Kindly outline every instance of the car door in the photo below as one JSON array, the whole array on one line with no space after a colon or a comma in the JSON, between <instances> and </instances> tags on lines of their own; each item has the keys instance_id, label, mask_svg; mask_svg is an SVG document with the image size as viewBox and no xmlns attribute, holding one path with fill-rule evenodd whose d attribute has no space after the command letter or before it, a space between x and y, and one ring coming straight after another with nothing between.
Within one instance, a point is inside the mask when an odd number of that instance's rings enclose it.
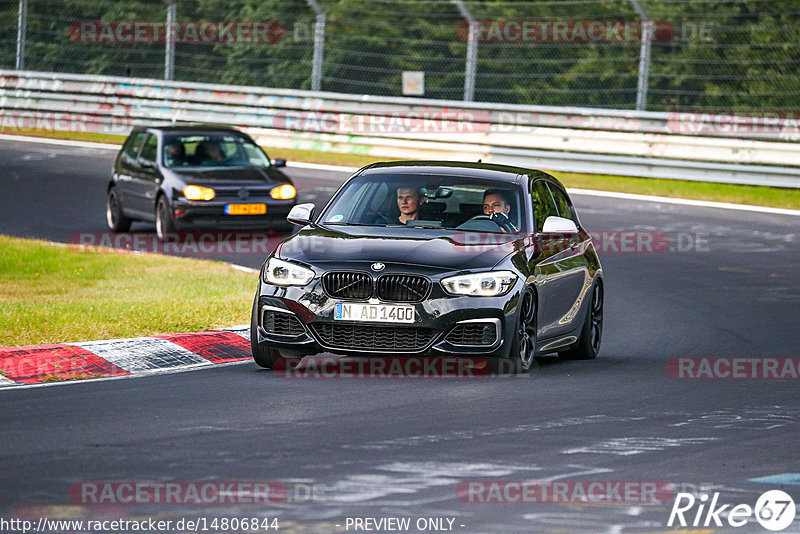
<instances>
[{"instance_id":1,"label":"car door","mask_svg":"<svg viewBox=\"0 0 800 534\"><path fill-rule=\"evenodd\" d=\"M148 133L140 131L131 133L120 151L114 166L114 174L113 181L124 213L128 216L133 216L135 211L135 198L131 196L131 184L138 154L142 144Z\"/></svg>"},{"instance_id":2,"label":"car door","mask_svg":"<svg viewBox=\"0 0 800 534\"><path fill-rule=\"evenodd\" d=\"M128 195L127 201L129 209L136 212L137 217L148 220L154 220L155 214L155 201L161 180L161 176L157 166L158 140L157 136L152 133L148 133L142 144L138 155L131 167L131 177L126 188Z\"/></svg>"},{"instance_id":3,"label":"car door","mask_svg":"<svg viewBox=\"0 0 800 534\"><path fill-rule=\"evenodd\" d=\"M577 235L549 234L543 232L544 221L549 217L571 215L565 218L574 219L569 212L559 210L559 205L564 206L562 198L558 203L553 192L554 186L544 179L534 180L530 190L536 227L536 249L540 252L532 269L539 298L538 327L538 335L540 339L556 338L567 335L578 324L575 320L577 313L576 305L580 304L587 272L580 259L581 253L580 241Z\"/></svg>"}]
</instances>

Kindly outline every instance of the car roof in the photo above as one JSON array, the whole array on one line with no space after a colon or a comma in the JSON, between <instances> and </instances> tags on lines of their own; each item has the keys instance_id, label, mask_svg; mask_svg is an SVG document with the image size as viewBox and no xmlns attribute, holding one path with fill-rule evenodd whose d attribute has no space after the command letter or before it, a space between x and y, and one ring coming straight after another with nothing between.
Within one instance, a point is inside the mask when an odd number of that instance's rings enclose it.
<instances>
[{"instance_id":1,"label":"car roof","mask_svg":"<svg viewBox=\"0 0 800 534\"><path fill-rule=\"evenodd\" d=\"M359 174L363 175L382 174L427 174L447 176L455 175L473 178L484 178L515 183L520 175L532 178L545 178L563 187L561 183L551 175L539 170L513 166L487 163L448 161L398 161L376 163L365 167Z\"/></svg>"},{"instance_id":2,"label":"car roof","mask_svg":"<svg viewBox=\"0 0 800 534\"><path fill-rule=\"evenodd\" d=\"M242 135L246 135L235 127L212 124L201 124L181 124L157 126L137 126L131 131L141 131L160 132L178 134L197 134L220 133L233 133Z\"/></svg>"}]
</instances>

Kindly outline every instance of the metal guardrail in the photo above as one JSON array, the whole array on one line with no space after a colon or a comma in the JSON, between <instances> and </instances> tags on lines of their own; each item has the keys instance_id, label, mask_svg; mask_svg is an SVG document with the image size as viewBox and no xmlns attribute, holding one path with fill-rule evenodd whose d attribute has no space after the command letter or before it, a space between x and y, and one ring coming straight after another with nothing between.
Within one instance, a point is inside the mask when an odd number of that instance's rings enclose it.
<instances>
[{"instance_id":1,"label":"metal guardrail","mask_svg":"<svg viewBox=\"0 0 800 534\"><path fill-rule=\"evenodd\" d=\"M300 148L364 154L382 157L455 159L488 161L555 170L800 188L800 125L790 119L734 117L599 109L501 105L410 98L382 97L98 76L0 70L0 124L6 128L66 130L126 134L134 124L159 124L183 121L225 123L243 127L263 144L274 148Z\"/></svg>"}]
</instances>

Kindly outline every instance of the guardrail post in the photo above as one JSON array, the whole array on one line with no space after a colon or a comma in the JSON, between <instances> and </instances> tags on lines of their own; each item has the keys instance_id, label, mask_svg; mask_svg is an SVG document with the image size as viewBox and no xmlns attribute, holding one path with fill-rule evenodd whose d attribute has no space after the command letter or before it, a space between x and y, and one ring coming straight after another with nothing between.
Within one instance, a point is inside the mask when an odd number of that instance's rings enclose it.
<instances>
[{"instance_id":1,"label":"guardrail post","mask_svg":"<svg viewBox=\"0 0 800 534\"><path fill-rule=\"evenodd\" d=\"M651 41L653 30L653 24L648 15L638 0L630 0L633 7L636 11L642 21L640 54L636 106L636 111L644 111L646 108L649 77L649 72Z\"/></svg>"},{"instance_id":2,"label":"guardrail post","mask_svg":"<svg viewBox=\"0 0 800 534\"><path fill-rule=\"evenodd\" d=\"M466 60L464 90L464 96L463 100L469 102L473 101L474 97L477 62L477 49L479 36L478 34L479 24L473 17L471 13L461 0L452 0L461 14L468 22L469 26L467 55Z\"/></svg>"},{"instance_id":3,"label":"guardrail post","mask_svg":"<svg viewBox=\"0 0 800 534\"><path fill-rule=\"evenodd\" d=\"M314 34L314 45L312 65L312 91L321 91L321 84L323 60L323 55L325 36L325 28L326 18L324 10L320 3L316 0L307 0L308 5L315 11L316 16Z\"/></svg>"},{"instance_id":4,"label":"guardrail post","mask_svg":"<svg viewBox=\"0 0 800 534\"><path fill-rule=\"evenodd\" d=\"M173 30L176 24L177 3L173 0L168 0L167 5L167 21L165 29L165 61L164 80L173 80L174 76L175 38L174 37L176 33Z\"/></svg>"},{"instance_id":5,"label":"guardrail post","mask_svg":"<svg viewBox=\"0 0 800 534\"><path fill-rule=\"evenodd\" d=\"M16 58L16 70L24 70L24 62L26 38L27 14L27 0L19 0L18 23Z\"/></svg>"}]
</instances>

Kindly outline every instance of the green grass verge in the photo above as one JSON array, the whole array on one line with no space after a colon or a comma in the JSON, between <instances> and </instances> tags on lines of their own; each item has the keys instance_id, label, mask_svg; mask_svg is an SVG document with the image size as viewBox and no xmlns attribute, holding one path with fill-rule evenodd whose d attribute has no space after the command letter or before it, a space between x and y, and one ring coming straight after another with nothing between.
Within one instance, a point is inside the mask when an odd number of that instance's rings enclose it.
<instances>
[{"instance_id":1,"label":"green grass verge","mask_svg":"<svg viewBox=\"0 0 800 534\"><path fill-rule=\"evenodd\" d=\"M40 241L0 236L0 347L130 337L194 331L249 323L252 300L255 291L256 275L235 270L223 263L150 254L124 254L105 249L86 249L55 245Z\"/></svg>"},{"instance_id":2,"label":"green grass verge","mask_svg":"<svg viewBox=\"0 0 800 534\"><path fill-rule=\"evenodd\" d=\"M793 209L800 209L800 189L789 189L769 187L711 183L704 182L583 174L555 171L549 171L568 187L669 197L745 204ZM293 161L354 167L358 168L377 161L392 161L397 159L351 154L321 152L310 150L286 149L265 147L272 158L278 157ZM121 144L125 137L101 134L66 132L25 132L0 129L0 133L4 133Z\"/></svg>"}]
</instances>

